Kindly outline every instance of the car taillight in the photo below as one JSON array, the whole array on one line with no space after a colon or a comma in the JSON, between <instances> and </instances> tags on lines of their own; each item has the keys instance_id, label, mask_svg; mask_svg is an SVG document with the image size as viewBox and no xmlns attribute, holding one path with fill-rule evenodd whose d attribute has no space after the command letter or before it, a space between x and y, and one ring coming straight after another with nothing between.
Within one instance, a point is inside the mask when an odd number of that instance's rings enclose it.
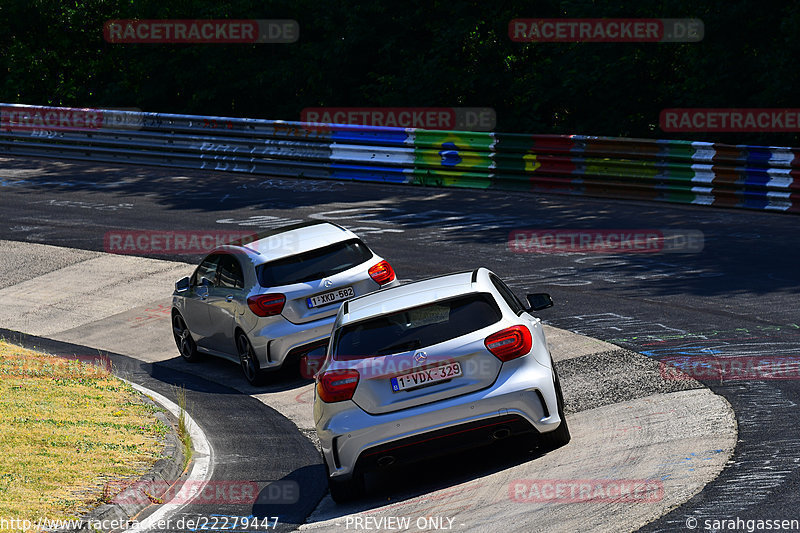
<instances>
[{"instance_id":1,"label":"car taillight","mask_svg":"<svg viewBox=\"0 0 800 533\"><path fill-rule=\"evenodd\" d=\"M285 303L285 296L282 294L263 294L249 297L247 301L249 307L256 316L264 317L277 315L281 313Z\"/></svg>"},{"instance_id":2,"label":"car taillight","mask_svg":"<svg viewBox=\"0 0 800 533\"><path fill-rule=\"evenodd\" d=\"M384 260L371 267L368 272L371 278L379 284L383 285L390 282L395 279L395 273L389 263Z\"/></svg>"},{"instance_id":3,"label":"car taillight","mask_svg":"<svg viewBox=\"0 0 800 533\"><path fill-rule=\"evenodd\" d=\"M526 355L530 352L532 345L532 339L531 334L528 328L520 325L507 328L489 336L485 340L485 345L488 350L499 359L504 362Z\"/></svg>"},{"instance_id":4,"label":"car taillight","mask_svg":"<svg viewBox=\"0 0 800 533\"><path fill-rule=\"evenodd\" d=\"M331 403L349 400L352 398L358 384L359 378L359 372L350 368L345 370L328 370L317 376L317 393L322 400L327 403Z\"/></svg>"}]
</instances>

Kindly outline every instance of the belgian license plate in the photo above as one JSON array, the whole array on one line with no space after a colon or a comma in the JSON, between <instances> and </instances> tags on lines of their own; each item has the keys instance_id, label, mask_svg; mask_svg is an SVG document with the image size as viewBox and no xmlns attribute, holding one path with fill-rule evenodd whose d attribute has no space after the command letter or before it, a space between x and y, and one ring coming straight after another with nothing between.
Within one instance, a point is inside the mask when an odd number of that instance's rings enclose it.
<instances>
[{"instance_id":1,"label":"belgian license plate","mask_svg":"<svg viewBox=\"0 0 800 533\"><path fill-rule=\"evenodd\" d=\"M332 291L307 298L307 307L312 308L322 306L341 301L354 297L354 291L352 287L344 287Z\"/></svg>"},{"instance_id":2,"label":"belgian license plate","mask_svg":"<svg viewBox=\"0 0 800 533\"><path fill-rule=\"evenodd\" d=\"M430 368L398 376L391 378L392 390L396 392L444 381L449 380L462 375L461 363L455 362L449 364Z\"/></svg>"}]
</instances>

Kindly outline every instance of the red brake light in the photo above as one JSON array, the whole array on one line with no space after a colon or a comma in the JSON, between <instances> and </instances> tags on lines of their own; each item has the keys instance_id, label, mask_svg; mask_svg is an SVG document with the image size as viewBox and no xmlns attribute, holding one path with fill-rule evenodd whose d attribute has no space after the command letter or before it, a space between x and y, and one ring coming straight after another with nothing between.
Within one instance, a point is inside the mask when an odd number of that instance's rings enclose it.
<instances>
[{"instance_id":1,"label":"red brake light","mask_svg":"<svg viewBox=\"0 0 800 533\"><path fill-rule=\"evenodd\" d=\"M264 317L277 315L281 313L285 303L285 296L282 294L263 294L265 295L250 296L247 301L249 307L256 316Z\"/></svg>"},{"instance_id":2,"label":"red brake light","mask_svg":"<svg viewBox=\"0 0 800 533\"><path fill-rule=\"evenodd\" d=\"M322 400L327 403L331 403L349 400L352 398L358 384L359 378L359 372L353 369L347 369L345 370L328 370L317 376L317 393Z\"/></svg>"},{"instance_id":3,"label":"red brake light","mask_svg":"<svg viewBox=\"0 0 800 533\"><path fill-rule=\"evenodd\" d=\"M395 273L389 263L384 260L371 267L368 272L371 278L379 284L383 285L390 282L395 279Z\"/></svg>"},{"instance_id":4,"label":"red brake light","mask_svg":"<svg viewBox=\"0 0 800 533\"><path fill-rule=\"evenodd\" d=\"M489 336L485 340L485 345L488 350L499 359L504 362L526 355L530 352L532 345L532 339L531 334L528 328L520 325L507 328Z\"/></svg>"}]
</instances>

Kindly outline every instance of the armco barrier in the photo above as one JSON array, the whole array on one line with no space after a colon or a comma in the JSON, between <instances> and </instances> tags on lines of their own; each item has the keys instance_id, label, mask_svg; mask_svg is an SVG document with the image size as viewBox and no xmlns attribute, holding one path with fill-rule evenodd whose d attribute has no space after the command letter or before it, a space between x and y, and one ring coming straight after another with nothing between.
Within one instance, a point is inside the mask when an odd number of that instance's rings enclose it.
<instances>
[{"instance_id":1,"label":"armco barrier","mask_svg":"<svg viewBox=\"0 0 800 533\"><path fill-rule=\"evenodd\" d=\"M0 153L275 175L424 185L557 193L796 212L800 211L800 149L696 142L602 137L463 132L293 122L109 110L85 110L0 103ZM97 118L91 127L70 122L69 113Z\"/></svg>"}]
</instances>

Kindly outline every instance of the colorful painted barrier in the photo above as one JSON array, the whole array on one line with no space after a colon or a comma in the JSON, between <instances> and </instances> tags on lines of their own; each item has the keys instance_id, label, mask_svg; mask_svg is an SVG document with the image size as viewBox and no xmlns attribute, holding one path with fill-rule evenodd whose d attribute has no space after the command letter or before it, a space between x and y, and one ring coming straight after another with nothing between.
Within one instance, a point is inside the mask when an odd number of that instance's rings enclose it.
<instances>
[{"instance_id":1,"label":"colorful painted barrier","mask_svg":"<svg viewBox=\"0 0 800 533\"><path fill-rule=\"evenodd\" d=\"M136 112L132 111L59 108L0 103L0 153L300 177L581 195L793 212L800 211L800 148L716 144L700 142L581 136L538 135L410 129Z\"/></svg>"}]
</instances>

